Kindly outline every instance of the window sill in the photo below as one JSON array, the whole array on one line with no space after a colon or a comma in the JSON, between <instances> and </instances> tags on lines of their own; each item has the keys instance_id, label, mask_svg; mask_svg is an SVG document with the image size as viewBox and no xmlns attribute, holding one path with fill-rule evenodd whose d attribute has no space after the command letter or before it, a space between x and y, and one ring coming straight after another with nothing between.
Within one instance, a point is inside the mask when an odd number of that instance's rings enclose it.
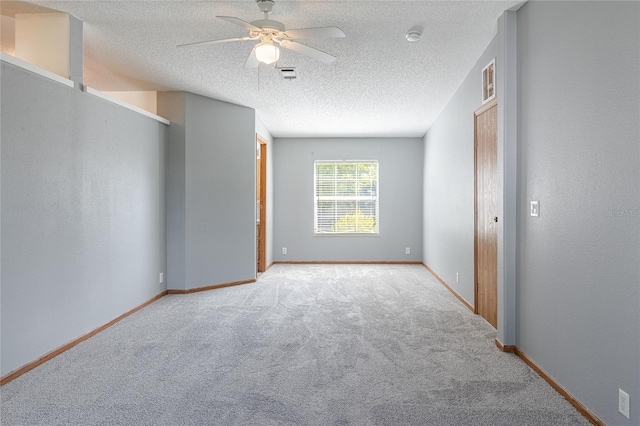
<instances>
[{"instance_id":1,"label":"window sill","mask_svg":"<svg viewBox=\"0 0 640 426\"><path fill-rule=\"evenodd\" d=\"M320 236L321 237L329 236L327 237L338 237L342 236L355 237L361 236L359 237L378 237L380 233L314 233L315 238L316 237Z\"/></svg>"}]
</instances>

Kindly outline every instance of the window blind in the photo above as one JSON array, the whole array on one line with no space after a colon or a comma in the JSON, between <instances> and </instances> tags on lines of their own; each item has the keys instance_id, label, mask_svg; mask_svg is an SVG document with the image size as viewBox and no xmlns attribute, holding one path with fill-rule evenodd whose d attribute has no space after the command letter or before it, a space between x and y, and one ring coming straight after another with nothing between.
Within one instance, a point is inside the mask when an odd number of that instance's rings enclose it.
<instances>
[{"instance_id":1,"label":"window blind","mask_svg":"<svg viewBox=\"0 0 640 426\"><path fill-rule=\"evenodd\" d=\"M317 161L313 164L315 169L314 178L314 206L315 234L378 234L379 230L378 166L378 161L343 161L339 162Z\"/></svg>"}]
</instances>

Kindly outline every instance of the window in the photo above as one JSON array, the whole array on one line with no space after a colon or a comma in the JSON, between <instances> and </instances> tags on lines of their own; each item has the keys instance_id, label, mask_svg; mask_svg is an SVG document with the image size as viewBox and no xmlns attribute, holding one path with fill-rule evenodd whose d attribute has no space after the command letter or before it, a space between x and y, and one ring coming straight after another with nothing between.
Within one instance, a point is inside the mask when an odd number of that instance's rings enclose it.
<instances>
[{"instance_id":1,"label":"window","mask_svg":"<svg viewBox=\"0 0 640 426\"><path fill-rule=\"evenodd\" d=\"M315 235L373 234L377 235L379 231L378 169L378 161L344 161L338 162L316 161L314 165L314 205Z\"/></svg>"}]
</instances>

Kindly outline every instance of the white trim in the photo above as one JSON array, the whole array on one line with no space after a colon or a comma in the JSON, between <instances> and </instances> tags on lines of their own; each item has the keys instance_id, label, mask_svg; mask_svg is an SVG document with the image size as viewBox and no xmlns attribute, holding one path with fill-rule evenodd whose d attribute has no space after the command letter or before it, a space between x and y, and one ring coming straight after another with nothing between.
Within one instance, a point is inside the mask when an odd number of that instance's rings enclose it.
<instances>
[{"instance_id":1,"label":"white trim","mask_svg":"<svg viewBox=\"0 0 640 426\"><path fill-rule=\"evenodd\" d=\"M70 87L74 87L76 85L73 81L47 70L10 55L0 51L0 59L3 61L41 76L57 82Z\"/></svg>"},{"instance_id":2,"label":"white trim","mask_svg":"<svg viewBox=\"0 0 640 426\"><path fill-rule=\"evenodd\" d=\"M347 236L351 237L355 236L360 237L378 237L380 236L379 232L377 233L346 233L348 232L342 233L333 233L328 232L324 233L314 233L313 237L334 237Z\"/></svg>"},{"instance_id":3,"label":"white trim","mask_svg":"<svg viewBox=\"0 0 640 426\"><path fill-rule=\"evenodd\" d=\"M164 118L143 109L118 99L92 88L87 86L83 86L83 91L87 93L103 99L110 102L131 110L151 118L167 125L169 125L170 121Z\"/></svg>"}]
</instances>

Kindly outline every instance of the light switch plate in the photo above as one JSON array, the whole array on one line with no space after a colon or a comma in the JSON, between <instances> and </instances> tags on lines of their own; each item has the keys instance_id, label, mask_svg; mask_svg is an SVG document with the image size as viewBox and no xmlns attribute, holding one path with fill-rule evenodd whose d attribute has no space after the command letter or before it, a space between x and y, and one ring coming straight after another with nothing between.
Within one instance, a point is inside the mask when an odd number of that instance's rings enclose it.
<instances>
[{"instance_id":1,"label":"light switch plate","mask_svg":"<svg viewBox=\"0 0 640 426\"><path fill-rule=\"evenodd\" d=\"M539 217L539 201L531 201L530 204L530 216L533 217Z\"/></svg>"}]
</instances>

